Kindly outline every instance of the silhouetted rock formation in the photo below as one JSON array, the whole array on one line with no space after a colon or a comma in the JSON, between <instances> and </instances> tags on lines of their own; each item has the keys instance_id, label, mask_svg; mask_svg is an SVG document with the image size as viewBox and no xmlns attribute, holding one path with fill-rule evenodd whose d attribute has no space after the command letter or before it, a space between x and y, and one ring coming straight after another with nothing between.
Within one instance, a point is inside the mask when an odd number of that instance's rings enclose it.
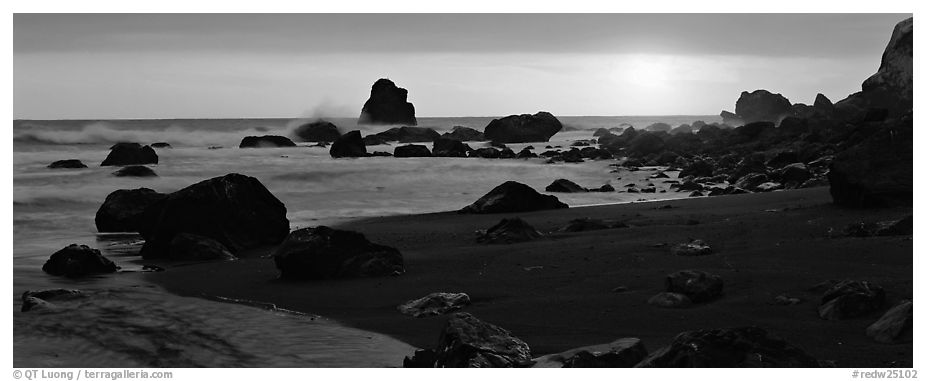
<instances>
[{"instance_id":1,"label":"silhouetted rock formation","mask_svg":"<svg viewBox=\"0 0 926 381\"><path fill-rule=\"evenodd\" d=\"M760 367L803 368L820 367L820 363L802 350L782 340L769 335L765 330L757 327L739 327L741 328L703 330L683 332L676 337L670 345L656 350L635 367L684 368L727 368Z\"/></svg>"},{"instance_id":2,"label":"silhouetted rock formation","mask_svg":"<svg viewBox=\"0 0 926 381\"><path fill-rule=\"evenodd\" d=\"M329 153L333 158L350 157L363 157L367 156L366 146L361 136L360 131L354 130L343 135L332 144Z\"/></svg>"},{"instance_id":3,"label":"silhouetted rock formation","mask_svg":"<svg viewBox=\"0 0 926 381\"><path fill-rule=\"evenodd\" d=\"M442 138L452 139L462 141L485 141L486 139L483 133L475 129L467 127L459 126L454 126L451 132L441 135Z\"/></svg>"},{"instance_id":4,"label":"silhouetted rock formation","mask_svg":"<svg viewBox=\"0 0 926 381\"><path fill-rule=\"evenodd\" d=\"M394 124L417 125L417 121L415 117L415 110L412 103L407 102L408 91L406 89L397 87L391 80L383 78L376 81L373 85L371 90L370 97L365 103L362 109L358 122L360 124Z\"/></svg>"},{"instance_id":5,"label":"silhouetted rock formation","mask_svg":"<svg viewBox=\"0 0 926 381\"><path fill-rule=\"evenodd\" d=\"M494 142L507 143L546 142L554 135L562 129L562 124L551 114L547 112L539 112L533 115L528 114L514 115L492 120L485 129L485 137Z\"/></svg>"},{"instance_id":6,"label":"silhouetted rock formation","mask_svg":"<svg viewBox=\"0 0 926 381\"><path fill-rule=\"evenodd\" d=\"M239 143L239 148L265 148L288 147L295 147L296 144L286 137L274 135L266 135L262 136L247 136Z\"/></svg>"},{"instance_id":7,"label":"silhouetted rock formation","mask_svg":"<svg viewBox=\"0 0 926 381\"><path fill-rule=\"evenodd\" d=\"M147 188L137 189L120 189L109 194L96 213L95 218L96 227L99 232L139 232L143 224L142 220L144 210L149 206L167 197L166 195Z\"/></svg>"},{"instance_id":8,"label":"silhouetted rock formation","mask_svg":"<svg viewBox=\"0 0 926 381\"><path fill-rule=\"evenodd\" d=\"M495 213L504 213L525 212L541 210L567 208L569 206L561 202L554 196L548 195L542 195L529 186L513 181L508 181L495 188L472 204L460 210L459 213L476 213L480 214Z\"/></svg>"},{"instance_id":9,"label":"silhouetted rock formation","mask_svg":"<svg viewBox=\"0 0 926 381\"><path fill-rule=\"evenodd\" d=\"M152 143L150 146L153 148L172 148L172 147L169 143L163 142L155 142L157 143Z\"/></svg>"},{"instance_id":10,"label":"silhouetted rock formation","mask_svg":"<svg viewBox=\"0 0 926 381\"><path fill-rule=\"evenodd\" d=\"M435 139L433 143L433 156L440 157L466 157L468 151L472 150L469 146L459 140L442 137L441 138Z\"/></svg>"},{"instance_id":11,"label":"silhouetted rock formation","mask_svg":"<svg viewBox=\"0 0 926 381\"><path fill-rule=\"evenodd\" d=\"M401 253L394 248L372 243L361 233L350 231L333 229L326 226L319 226L314 228L305 228L293 231L276 250L273 255L274 261L283 278L294 279L316 279L396 275L404 273L404 265Z\"/></svg>"},{"instance_id":12,"label":"silhouetted rock formation","mask_svg":"<svg viewBox=\"0 0 926 381\"><path fill-rule=\"evenodd\" d=\"M116 166L133 165L158 164L158 157L154 150L149 146L143 146L137 143L117 143L111 147L111 151L101 164L101 166Z\"/></svg>"},{"instance_id":13,"label":"silhouetted rock formation","mask_svg":"<svg viewBox=\"0 0 926 381\"><path fill-rule=\"evenodd\" d=\"M73 278L100 273L110 273L115 272L118 268L113 262L102 255L99 250L91 248L85 245L80 245L72 244L51 255L42 268L43 271L51 275L62 276Z\"/></svg>"},{"instance_id":14,"label":"silhouetted rock formation","mask_svg":"<svg viewBox=\"0 0 926 381\"><path fill-rule=\"evenodd\" d=\"M285 239L289 231L289 222L286 216L286 207L255 178L235 173L199 182L175 192L145 209L142 219L144 223L141 232L146 241L141 251L143 258L168 257L170 244L176 235L183 233L195 234L216 240L234 254L240 251L279 243Z\"/></svg>"},{"instance_id":15,"label":"silhouetted rock formation","mask_svg":"<svg viewBox=\"0 0 926 381\"><path fill-rule=\"evenodd\" d=\"M295 129L294 134L298 140L305 142L333 142L340 138L341 134L337 128L333 123L323 120L318 120L313 122L301 125Z\"/></svg>"},{"instance_id":16,"label":"silhouetted rock formation","mask_svg":"<svg viewBox=\"0 0 926 381\"><path fill-rule=\"evenodd\" d=\"M776 123L783 117L790 113L792 105L790 101L780 94L774 94L766 90L759 89L752 92L743 91L736 103L735 114L746 123L762 121Z\"/></svg>"},{"instance_id":17,"label":"silhouetted rock formation","mask_svg":"<svg viewBox=\"0 0 926 381\"><path fill-rule=\"evenodd\" d=\"M842 118L850 121L857 120L869 109L886 109L889 117L899 117L912 109L913 93L913 21L912 17L897 24L894 29L889 42L882 56L881 64L877 72L862 83L862 90L837 103L835 107Z\"/></svg>"},{"instance_id":18,"label":"silhouetted rock formation","mask_svg":"<svg viewBox=\"0 0 926 381\"><path fill-rule=\"evenodd\" d=\"M420 145L409 144L409 145L400 146L395 148L393 155L397 158L424 157L431 157L432 155L426 146Z\"/></svg>"},{"instance_id":19,"label":"silhouetted rock formation","mask_svg":"<svg viewBox=\"0 0 926 381\"><path fill-rule=\"evenodd\" d=\"M112 173L115 177L157 177L157 174L151 169L145 166L141 165L132 165L130 166L126 166Z\"/></svg>"},{"instance_id":20,"label":"silhouetted rock formation","mask_svg":"<svg viewBox=\"0 0 926 381\"><path fill-rule=\"evenodd\" d=\"M388 142L411 143L431 142L440 137L440 134L431 128L423 127L395 127L376 134L365 137L371 142Z\"/></svg>"},{"instance_id":21,"label":"silhouetted rock formation","mask_svg":"<svg viewBox=\"0 0 926 381\"><path fill-rule=\"evenodd\" d=\"M575 193L583 192L587 192L589 190L569 180L565 179L557 179L552 183L544 189L548 192Z\"/></svg>"},{"instance_id":22,"label":"silhouetted rock formation","mask_svg":"<svg viewBox=\"0 0 926 381\"><path fill-rule=\"evenodd\" d=\"M52 163L47 166L47 168L54 169L74 169L87 168L87 166L78 159L69 159L65 160L59 160Z\"/></svg>"}]
</instances>

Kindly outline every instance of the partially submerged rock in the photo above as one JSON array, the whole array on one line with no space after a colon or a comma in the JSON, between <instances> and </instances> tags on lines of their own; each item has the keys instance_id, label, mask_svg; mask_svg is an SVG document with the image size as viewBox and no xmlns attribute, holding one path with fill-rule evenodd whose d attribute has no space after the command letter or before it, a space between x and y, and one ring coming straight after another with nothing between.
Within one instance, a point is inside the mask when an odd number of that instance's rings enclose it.
<instances>
[{"instance_id":1,"label":"partially submerged rock","mask_svg":"<svg viewBox=\"0 0 926 381\"><path fill-rule=\"evenodd\" d=\"M374 83L371 89L370 96L363 106L358 122L358 124L394 124L417 125L417 121L415 115L415 109L412 103L407 102L408 91L403 88L397 87L395 83L389 79L381 78Z\"/></svg>"},{"instance_id":2,"label":"partially submerged rock","mask_svg":"<svg viewBox=\"0 0 926 381\"><path fill-rule=\"evenodd\" d=\"M294 130L294 134L298 140L305 142L333 142L340 138L341 134L338 129L337 126L330 122L323 120L318 120L313 122L301 125Z\"/></svg>"},{"instance_id":3,"label":"partially submerged rock","mask_svg":"<svg viewBox=\"0 0 926 381\"><path fill-rule=\"evenodd\" d=\"M93 274L116 272L118 268L113 262L102 255L99 250L91 248L85 245L72 244L51 255L42 268L43 271L52 275L75 278Z\"/></svg>"},{"instance_id":4,"label":"partially submerged rock","mask_svg":"<svg viewBox=\"0 0 926 381\"><path fill-rule=\"evenodd\" d=\"M866 335L872 338L877 342L886 343L892 343L897 341L904 333L912 333L913 319L913 301L905 300L900 303L889 310L879 319L874 323L867 327L866 331Z\"/></svg>"},{"instance_id":5,"label":"partially submerged rock","mask_svg":"<svg viewBox=\"0 0 926 381\"><path fill-rule=\"evenodd\" d=\"M87 166L78 159L68 159L64 160L59 160L52 163L47 166L47 168L54 169L74 169L87 168Z\"/></svg>"},{"instance_id":6,"label":"partially submerged rock","mask_svg":"<svg viewBox=\"0 0 926 381\"><path fill-rule=\"evenodd\" d=\"M885 300L885 293L883 288L866 281L845 280L836 284L824 293L818 312L820 317L827 320L841 320L865 315L881 308Z\"/></svg>"},{"instance_id":7,"label":"partially submerged rock","mask_svg":"<svg viewBox=\"0 0 926 381\"><path fill-rule=\"evenodd\" d=\"M57 307L49 301L58 300L69 300L83 296L82 292L78 290L68 289L47 289L36 291L30 290L23 293L21 297L22 303L21 312L26 312L36 310L52 310Z\"/></svg>"},{"instance_id":8,"label":"partially submerged rock","mask_svg":"<svg viewBox=\"0 0 926 381\"><path fill-rule=\"evenodd\" d=\"M581 347L554 354L546 355L533 359L533 368L630 368L645 358L648 353L641 340L637 338L621 338L610 343Z\"/></svg>"},{"instance_id":9,"label":"partially submerged rock","mask_svg":"<svg viewBox=\"0 0 926 381\"><path fill-rule=\"evenodd\" d=\"M541 210L568 208L568 205L561 202L554 196L548 195L543 195L537 192L531 187L524 184L512 181L508 181L495 188L472 204L460 210L459 213L475 213L479 214L496 213L506 213L525 212Z\"/></svg>"},{"instance_id":10,"label":"partially submerged rock","mask_svg":"<svg viewBox=\"0 0 926 381\"><path fill-rule=\"evenodd\" d=\"M541 233L520 218L503 219L497 224L487 230L477 232L477 241L481 243L513 243L531 241L539 238L543 236Z\"/></svg>"},{"instance_id":11,"label":"partially submerged rock","mask_svg":"<svg viewBox=\"0 0 926 381\"><path fill-rule=\"evenodd\" d=\"M266 148L289 147L294 147L297 145L287 137L275 135L264 135L262 136L247 136L243 138L239 145L239 148Z\"/></svg>"},{"instance_id":12,"label":"partially submerged rock","mask_svg":"<svg viewBox=\"0 0 926 381\"><path fill-rule=\"evenodd\" d=\"M429 157L433 156L426 146L420 145L409 144L409 145L400 146L395 148L393 155L397 158Z\"/></svg>"},{"instance_id":13,"label":"partially submerged rock","mask_svg":"<svg viewBox=\"0 0 926 381\"><path fill-rule=\"evenodd\" d=\"M401 313L413 316L417 318L422 317L446 314L446 313L458 310L470 304L470 297L465 293L452 293L436 292L415 300L411 300L399 306L398 309Z\"/></svg>"},{"instance_id":14,"label":"partially submerged rock","mask_svg":"<svg viewBox=\"0 0 926 381\"><path fill-rule=\"evenodd\" d=\"M133 165L158 164L158 157L154 149L147 145L143 146L138 143L117 143L112 146L110 152L101 164L101 166L118 166Z\"/></svg>"},{"instance_id":15,"label":"partially submerged rock","mask_svg":"<svg viewBox=\"0 0 926 381\"><path fill-rule=\"evenodd\" d=\"M324 226L320 226L313 228L305 228L293 231L274 252L273 259L283 278L294 279L317 279L392 275L404 273L404 262L401 253L394 248L369 242L364 235L358 232L334 229Z\"/></svg>"},{"instance_id":16,"label":"partially submerged rock","mask_svg":"<svg viewBox=\"0 0 926 381\"><path fill-rule=\"evenodd\" d=\"M157 177L157 174L151 169L145 166L141 165L132 165L128 166L125 166L114 172L112 174L117 177Z\"/></svg>"},{"instance_id":17,"label":"partially submerged rock","mask_svg":"<svg viewBox=\"0 0 926 381\"><path fill-rule=\"evenodd\" d=\"M467 127L459 126L454 126L451 132L445 133L440 137L450 139L461 141L485 141L486 139L483 133L475 129Z\"/></svg>"},{"instance_id":18,"label":"partially submerged rock","mask_svg":"<svg viewBox=\"0 0 926 381\"><path fill-rule=\"evenodd\" d=\"M820 367L818 360L791 344L768 334L765 330L757 327L741 327L726 329L709 329L684 332L675 337L671 344L655 351L635 366L638 367L683 368L729 368L762 367L803 368Z\"/></svg>"},{"instance_id":19,"label":"partially submerged rock","mask_svg":"<svg viewBox=\"0 0 926 381\"><path fill-rule=\"evenodd\" d=\"M358 130L354 130L343 135L335 141L333 143L329 151L331 157L335 158L350 157L363 157L367 156L366 146L360 133Z\"/></svg>"},{"instance_id":20,"label":"partially submerged rock","mask_svg":"<svg viewBox=\"0 0 926 381\"><path fill-rule=\"evenodd\" d=\"M498 142L507 143L547 142L554 135L562 129L562 125L556 117L549 113L541 111L533 115L528 114L516 115L512 115L502 118L492 120L485 129L484 135L487 139Z\"/></svg>"}]
</instances>

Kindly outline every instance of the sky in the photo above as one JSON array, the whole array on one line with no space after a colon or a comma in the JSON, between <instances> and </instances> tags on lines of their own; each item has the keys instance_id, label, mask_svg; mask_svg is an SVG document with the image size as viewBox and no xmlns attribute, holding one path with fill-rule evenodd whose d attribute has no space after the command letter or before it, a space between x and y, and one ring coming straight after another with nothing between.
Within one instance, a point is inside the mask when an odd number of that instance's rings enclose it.
<instances>
[{"instance_id":1,"label":"sky","mask_svg":"<svg viewBox=\"0 0 926 381\"><path fill-rule=\"evenodd\" d=\"M21 119L356 117L377 78L388 78L407 90L418 116L496 116L548 111L556 115L715 115L724 109L732 111L740 92L763 89L782 94L793 102L811 103L818 92L835 102L860 89L861 82L876 71L894 25L911 15L897 14L14 14L14 118Z\"/></svg>"}]
</instances>

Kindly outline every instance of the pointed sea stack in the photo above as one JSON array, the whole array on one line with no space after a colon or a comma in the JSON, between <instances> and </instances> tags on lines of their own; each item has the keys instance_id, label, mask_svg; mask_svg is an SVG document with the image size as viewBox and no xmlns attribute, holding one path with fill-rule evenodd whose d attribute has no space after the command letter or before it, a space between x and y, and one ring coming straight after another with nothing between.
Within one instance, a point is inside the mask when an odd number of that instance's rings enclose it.
<instances>
[{"instance_id":1,"label":"pointed sea stack","mask_svg":"<svg viewBox=\"0 0 926 381\"><path fill-rule=\"evenodd\" d=\"M371 90L370 97L365 103L362 110L357 124L390 124L417 125L417 121L415 117L415 110L412 103L407 102L408 91L403 88L397 87L393 81L383 78L376 81L373 85Z\"/></svg>"}]
</instances>

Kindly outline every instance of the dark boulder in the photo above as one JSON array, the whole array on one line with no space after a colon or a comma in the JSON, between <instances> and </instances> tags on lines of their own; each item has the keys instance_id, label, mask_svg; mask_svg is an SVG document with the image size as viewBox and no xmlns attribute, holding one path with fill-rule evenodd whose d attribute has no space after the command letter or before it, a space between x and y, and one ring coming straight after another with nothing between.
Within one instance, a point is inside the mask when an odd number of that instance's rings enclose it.
<instances>
[{"instance_id":1,"label":"dark boulder","mask_svg":"<svg viewBox=\"0 0 926 381\"><path fill-rule=\"evenodd\" d=\"M511 159L516 158L517 154L511 149L506 147L499 152L499 158L502 159Z\"/></svg>"},{"instance_id":2,"label":"dark boulder","mask_svg":"<svg viewBox=\"0 0 926 381\"><path fill-rule=\"evenodd\" d=\"M696 270L683 270L671 274L666 277L665 282L666 291L669 292L681 293L687 296L695 303L707 302L718 298L722 295L723 289L723 281L719 276L702 271Z\"/></svg>"},{"instance_id":3,"label":"dark boulder","mask_svg":"<svg viewBox=\"0 0 926 381\"><path fill-rule=\"evenodd\" d=\"M533 368L630 368L645 358L648 353L641 340L637 338L622 338L606 344L594 345L571 349L563 352L543 356L533 359Z\"/></svg>"},{"instance_id":4,"label":"dark boulder","mask_svg":"<svg viewBox=\"0 0 926 381\"><path fill-rule=\"evenodd\" d=\"M885 300L885 293L882 287L863 281L845 280L834 285L824 293L818 311L820 317L827 320L841 320L865 315L881 308Z\"/></svg>"},{"instance_id":5,"label":"dark boulder","mask_svg":"<svg viewBox=\"0 0 926 381\"><path fill-rule=\"evenodd\" d=\"M404 273L404 263L402 255L397 249L368 241L364 235L358 232L333 229L326 226L294 230L276 250L272 256L282 278L295 279L316 279L384 276Z\"/></svg>"},{"instance_id":6,"label":"dark boulder","mask_svg":"<svg viewBox=\"0 0 926 381\"><path fill-rule=\"evenodd\" d=\"M778 171L778 176L781 182L786 184L790 184L794 187L798 186L811 178L813 175L804 163L794 163L786 166Z\"/></svg>"},{"instance_id":7,"label":"dark boulder","mask_svg":"<svg viewBox=\"0 0 926 381\"><path fill-rule=\"evenodd\" d=\"M601 187L593 189L589 189L589 191L594 192L614 192L616 191L614 187L609 184L605 184L601 186Z\"/></svg>"},{"instance_id":8,"label":"dark boulder","mask_svg":"<svg viewBox=\"0 0 926 381\"><path fill-rule=\"evenodd\" d=\"M413 316L417 318L444 314L458 310L470 304L470 297L464 293L454 293L436 292L415 300L411 300L397 307L400 312L404 314Z\"/></svg>"},{"instance_id":9,"label":"dark boulder","mask_svg":"<svg viewBox=\"0 0 926 381\"><path fill-rule=\"evenodd\" d=\"M383 137L378 135L370 135L362 137L362 141L365 146L388 145L389 145L389 141Z\"/></svg>"},{"instance_id":10,"label":"dark boulder","mask_svg":"<svg viewBox=\"0 0 926 381\"><path fill-rule=\"evenodd\" d=\"M586 192L589 190L573 182L566 179L557 179L552 183L544 189L548 192L577 193L582 192Z\"/></svg>"},{"instance_id":11,"label":"dark boulder","mask_svg":"<svg viewBox=\"0 0 926 381\"><path fill-rule=\"evenodd\" d=\"M383 78L376 81L371 88L370 96L363 106L358 122L358 124L394 124L417 125L414 107L412 103L407 102L408 91L406 89L397 87L394 82L388 79Z\"/></svg>"},{"instance_id":12,"label":"dark boulder","mask_svg":"<svg viewBox=\"0 0 926 381\"><path fill-rule=\"evenodd\" d=\"M670 292L661 292L648 299L647 304L653 305L658 307L667 308L684 308L689 307L692 303L691 299L687 296L683 294Z\"/></svg>"},{"instance_id":13,"label":"dark boulder","mask_svg":"<svg viewBox=\"0 0 926 381\"><path fill-rule=\"evenodd\" d=\"M581 218L569 221L566 226L559 229L560 232L578 232L598 230L629 227L625 223L621 222L611 223L605 222L604 220L588 218Z\"/></svg>"},{"instance_id":14,"label":"dark boulder","mask_svg":"<svg viewBox=\"0 0 926 381\"><path fill-rule=\"evenodd\" d=\"M461 141L485 141L486 139L483 133L475 129L467 127L459 126L454 126L451 132L445 133L440 137L447 139L451 139Z\"/></svg>"},{"instance_id":15,"label":"dark boulder","mask_svg":"<svg viewBox=\"0 0 926 381\"><path fill-rule=\"evenodd\" d=\"M497 224L486 230L477 232L477 242L489 244L504 243L513 243L531 241L542 237L542 234L526 222L519 218L503 219Z\"/></svg>"},{"instance_id":16,"label":"dark boulder","mask_svg":"<svg viewBox=\"0 0 926 381\"><path fill-rule=\"evenodd\" d=\"M783 151L776 154L764 164L771 168L781 168L789 164L796 163L800 162L800 157L798 153L793 151Z\"/></svg>"},{"instance_id":17,"label":"dark boulder","mask_svg":"<svg viewBox=\"0 0 926 381\"><path fill-rule=\"evenodd\" d=\"M131 189L124 189L116 190L108 195L96 213L95 221L98 232L139 232L143 225L143 213L147 207L167 197L166 195L147 188Z\"/></svg>"},{"instance_id":18,"label":"dark boulder","mask_svg":"<svg viewBox=\"0 0 926 381\"><path fill-rule=\"evenodd\" d=\"M611 133L608 129L604 128L597 128L593 134L593 137L599 137L611 134Z\"/></svg>"},{"instance_id":19,"label":"dark boulder","mask_svg":"<svg viewBox=\"0 0 926 381\"><path fill-rule=\"evenodd\" d=\"M153 148L149 146L143 146L137 143L117 143L111 147L111 151L101 164L101 166L116 166L133 165L158 164L158 157Z\"/></svg>"},{"instance_id":20,"label":"dark boulder","mask_svg":"<svg viewBox=\"0 0 926 381\"><path fill-rule=\"evenodd\" d=\"M835 109L834 105L831 100L827 98L824 94L818 93L815 98L813 105L815 112L828 116L835 114Z\"/></svg>"},{"instance_id":21,"label":"dark boulder","mask_svg":"<svg viewBox=\"0 0 926 381\"><path fill-rule=\"evenodd\" d=\"M912 203L913 199L913 143L912 114L899 121L889 121L878 127L874 133L859 143L837 154L830 165L830 169L827 176L830 184L830 193L836 205L851 207L869 207L899 204L904 205Z\"/></svg>"},{"instance_id":22,"label":"dark boulder","mask_svg":"<svg viewBox=\"0 0 926 381\"><path fill-rule=\"evenodd\" d=\"M301 125L295 129L294 134L297 139L304 142L333 142L339 139L341 135L337 127L337 126L330 122L323 120L318 120L313 122Z\"/></svg>"},{"instance_id":23,"label":"dark boulder","mask_svg":"<svg viewBox=\"0 0 926 381\"><path fill-rule=\"evenodd\" d=\"M151 169L145 166L141 165L133 165L129 166L125 166L114 172L112 174L117 177L157 177L157 174Z\"/></svg>"},{"instance_id":24,"label":"dark boulder","mask_svg":"<svg viewBox=\"0 0 926 381\"><path fill-rule=\"evenodd\" d=\"M747 124L752 122L763 121L777 123L781 117L789 114L792 106L790 101L780 94L774 94L766 90L759 89L751 93L746 91L742 92L736 103L735 114Z\"/></svg>"},{"instance_id":25,"label":"dark boulder","mask_svg":"<svg viewBox=\"0 0 926 381\"><path fill-rule=\"evenodd\" d=\"M67 289L48 289L36 291L30 290L24 292L21 296L22 303L21 312L48 310L53 310L57 307L50 301L67 300L72 300L82 297L83 293L79 290Z\"/></svg>"},{"instance_id":26,"label":"dark boulder","mask_svg":"<svg viewBox=\"0 0 926 381\"><path fill-rule=\"evenodd\" d=\"M714 170L714 165L708 161L702 160L695 160L685 167L679 174L679 178L684 178L689 176L700 177L708 177L713 176Z\"/></svg>"},{"instance_id":27,"label":"dark boulder","mask_svg":"<svg viewBox=\"0 0 926 381\"><path fill-rule=\"evenodd\" d=\"M212 239L194 234L184 233L179 233L171 240L167 258L178 260L233 260L237 259L234 255L229 252L222 244Z\"/></svg>"},{"instance_id":28,"label":"dark boulder","mask_svg":"<svg viewBox=\"0 0 926 381\"><path fill-rule=\"evenodd\" d=\"M487 126L484 133L486 138L490 140L505 143L546 142L554 135L562 129L562 125L558 119L548 112L539 112L533 115L528 114L514 115L492 120Z\"/></svg>"},{"instance_id":29,"label":"dark boulder","mask_svg":"<svg viewBox=\"0 0 926 381\"><path fill-rule=\"evenodd\" d=\"M684 332L675 337L671 344L655 351L635 367L679 368L770 368L774 367L787 368L813 368L820 367L820 363L801 349L770 335L763 329L756 327L741 327L728 329L710 329Z\"/></svg>"},{"instance_id":30,"label":"dark boulder","mask_svg":"<svg viewBox=\"0 0 926 381\"><path fill-rule=\"evenodd\" d=\"M500 152L497 148L487 147L485 148L481 148L473 150L469 154L470 157L476 157L483 158L496 159L500 157Z\"/></svg>"},{"instance_id":31,"label":"dark boulder","mask_svg":"<svg viewBox=\"0 0 926 381\"><path fill-rule=\"evenodd\" d=\"M738 126L744 124L742 118L735 114L725 110L722 110L720 114L719 114L722 119L722 123L728 125L734 126Z\"/></svg>"},{"instance_id":32,"label":"dark boulder","mask_svg":"<svg viewBox=\"0 0 926 381\"><path fill-rule=\"evenodd\" d=\"M433 156L440 157L466 157L467 153L471 148L470 148L459 140L441 137L442 138L435 139L433 143Z\"/></svg>"},{"instance_id":33,"label":"dark boulder","mask_svg":"<svg viewBox=\"0 0 926 381\"><path fill-rule=\"evenodd\" d=\"M518 152L515 158L522 159L535 158L539 156L530 150L526 148L525 148Z\"/></svg>"},{"instance_id":34,"label":"dark boulder","mask_svg":"<svg viewBox=\"0 0 926 381\"><path fill-rule=\"evenodd\" d=\"M703 241L701 240L692 240L688 242L677 244L671 248L671 252L673 255L684 256L700 256L713 254L712 248Z\"/></svg>"},{"instance_id":35,"label":"dark boulder","mask_svg":"<svg viewBox=\"0 0 926 381\"><path fill-rule=\"evenodd\" d=\"M665 149L665 143L662 137L657 134L650 132L644 132L639 134L630 141L626 151L628 156L641 158L653 154L657 154L661 152Z\"/></svg>"},{"instance_id":36,"label":"dark boulder","mask_svg":"<svg viewBox=\"0 0 926 381\"><path fill-rule=\"evenodd\" d=\"M685 134L689 134L693 133L692 126L688 124L682 124L668 131L670 135Z\"/></svg>"},{"instance_id":37,"label":"dark boulder","mask_svg":"<svg viewBox=\"0 0 926 381\"><path fill-rule=\"evenodd\" d=\"M152 143L150 146L154 148L172 148L172 147L169 143L165 142L155 142L157 143Z\"/></svg>"},{"instance_id":38,"label":"dark boulder","mask_svg":"<svg viewBox=\"0 0 926 381\"><path fill-rule=\"evenodd\" d=\"M366 146L361 136L360 131L354 130L343 135L332 144L329 153L333 158L352 157L363 157L367 156Z\"/></svg>"},{"instance_id":39,"label":"dark boulder","mask_svg":"<svg viewBox=\"0 0 926 381\"><path fill-rule=\"evenodd\" d=\"M580 163L584 161L580 150L574 148L567 151L563 152L561 156L564 162L571 163Z\"/></svg>"},{"instance_id":40,"label":"dark boulder","mask_svg":"<svg viewBox=\"0 0 926 381\"><path fill-rule=\"evenodd\" d=\"M542 195L529 186L513 181L508 181L495 188L472 204L461 209L459 213L475 213L479 214L498 213L508 213L525 212L541 210L568 208L568 205L561 202L554 196L550 195Z\"/></svg>"},{"instance_id":41,"label":"dark boulder","mask_svg":"<svg viewBox=\"0 0 926 381\"><path fill-rule=\"evenodd\" d=\"M275 135L264 135L262 136L247 136L239 143L239 148L266 148L289 147L294 147L297 145L287 137Z\"/></svg>"},{"instance_id":42,"label":"dark boulder","mask_svg":"<svg viewBox=\"0 0 926 381\"><path fill-rule=\"evenodd\" d=\"M54 169L74 169L87 168L87 166L78 159L69 159L65 160L59 160L52 163L47 166L47 168Z\"/></svg>"},{"instance_id":43,"label":"dark boulder","mask_svg":"<svg viewBox=\"0 0 926 381\"><path fill-rule=\"evenodd\" d=\"M183 233L195 234L216 240L234 254L240 251L279 243L284 240L289 232L289 222L286 217L286 207L256 178L234 173L199 182L175 192L147 208L143 216L144 225L141 232L146 241L141 251L143 258L168 257L170 244L176 235Z\"/></svg>"},{"instance_id":44,"label":"dark boulder","mask_svg":"<svg viewBox=\"0 0 926 381\"><path fill-rule=\"evenodd\" d=\"M432 155L426 146L420 145L408 144L410 145L399 146L395 148L393 153L394 157L399 158L424 157L431 157Z\"/></svg>"},{"instance_id":45,"label":"dark boulder","mask_svg":"<svg viewBox=\"0 0 926 381\"><path fill-rule=\"evenodd\" d=\"M643 129L647 131L657 132L659 131L666 132L670 131L672 128L672 126L668 124L662 122L658 122L650 125Z\"/></svg>"},{"instance_id":46,"label":"dark boulder","mask_svg":"<svg viewBox=\"0 0 926 381\"><path fill-rule=\"evenodd\" d=\"M113 262L102 255L99 250L91 248L85 245L72 244L51 255L42 268L43 271L52 275L75 278L93 274L116 272L118 268Z\"/></svg>"},{"instance_id":47,"label":"dark boulder","mask_svg":"<svg viewBox=\"0 0 926 381\"><path fill-rule=\"evenodd\" d=\"M404 126L402 127L394 127L382 132L369 136L368 139L376 139L384 142L417 143L431 142L441 137L434 129L425 127L410 127Z\"/></svg>"},{"instance_id":48,"label":"dark boulder","mask_svg":"<svg viewBox=\"0 0 926 381\"><path fill-rule=\"evenodd\" d=\"M912 339L913 313L913 301L905 300L893 307L885 313L882 317L866 328L866 335L873 338L876 342L887 343L897 342L905 333L911 341Z\"/></svg>"},{"instance_id":49,"label":"dark boulder","mask_svg":"<svg viewBox=\"0 0 926 381\"><path fill-rule=\"evenodd\" d=\"M441 333L437 347L435 366L441 368L491 368L514 367L528 363L531 359L530 348L525 342L515 337L508 331L502 328L480 320L467 313L456 313L448 320Z\"/></svg>"},{"instance_id":50,"label":"dark boulder","mask_svg":"<svg viewBox=\"0 0 926 381\"><path fill-rule=\"evenodd\" d=\"M782 135L790 137L796 137L809 132L810 130L809 124L807 119L790 116L782 119L777 128L777 132Z\"/></svg>"}]
</instances>

